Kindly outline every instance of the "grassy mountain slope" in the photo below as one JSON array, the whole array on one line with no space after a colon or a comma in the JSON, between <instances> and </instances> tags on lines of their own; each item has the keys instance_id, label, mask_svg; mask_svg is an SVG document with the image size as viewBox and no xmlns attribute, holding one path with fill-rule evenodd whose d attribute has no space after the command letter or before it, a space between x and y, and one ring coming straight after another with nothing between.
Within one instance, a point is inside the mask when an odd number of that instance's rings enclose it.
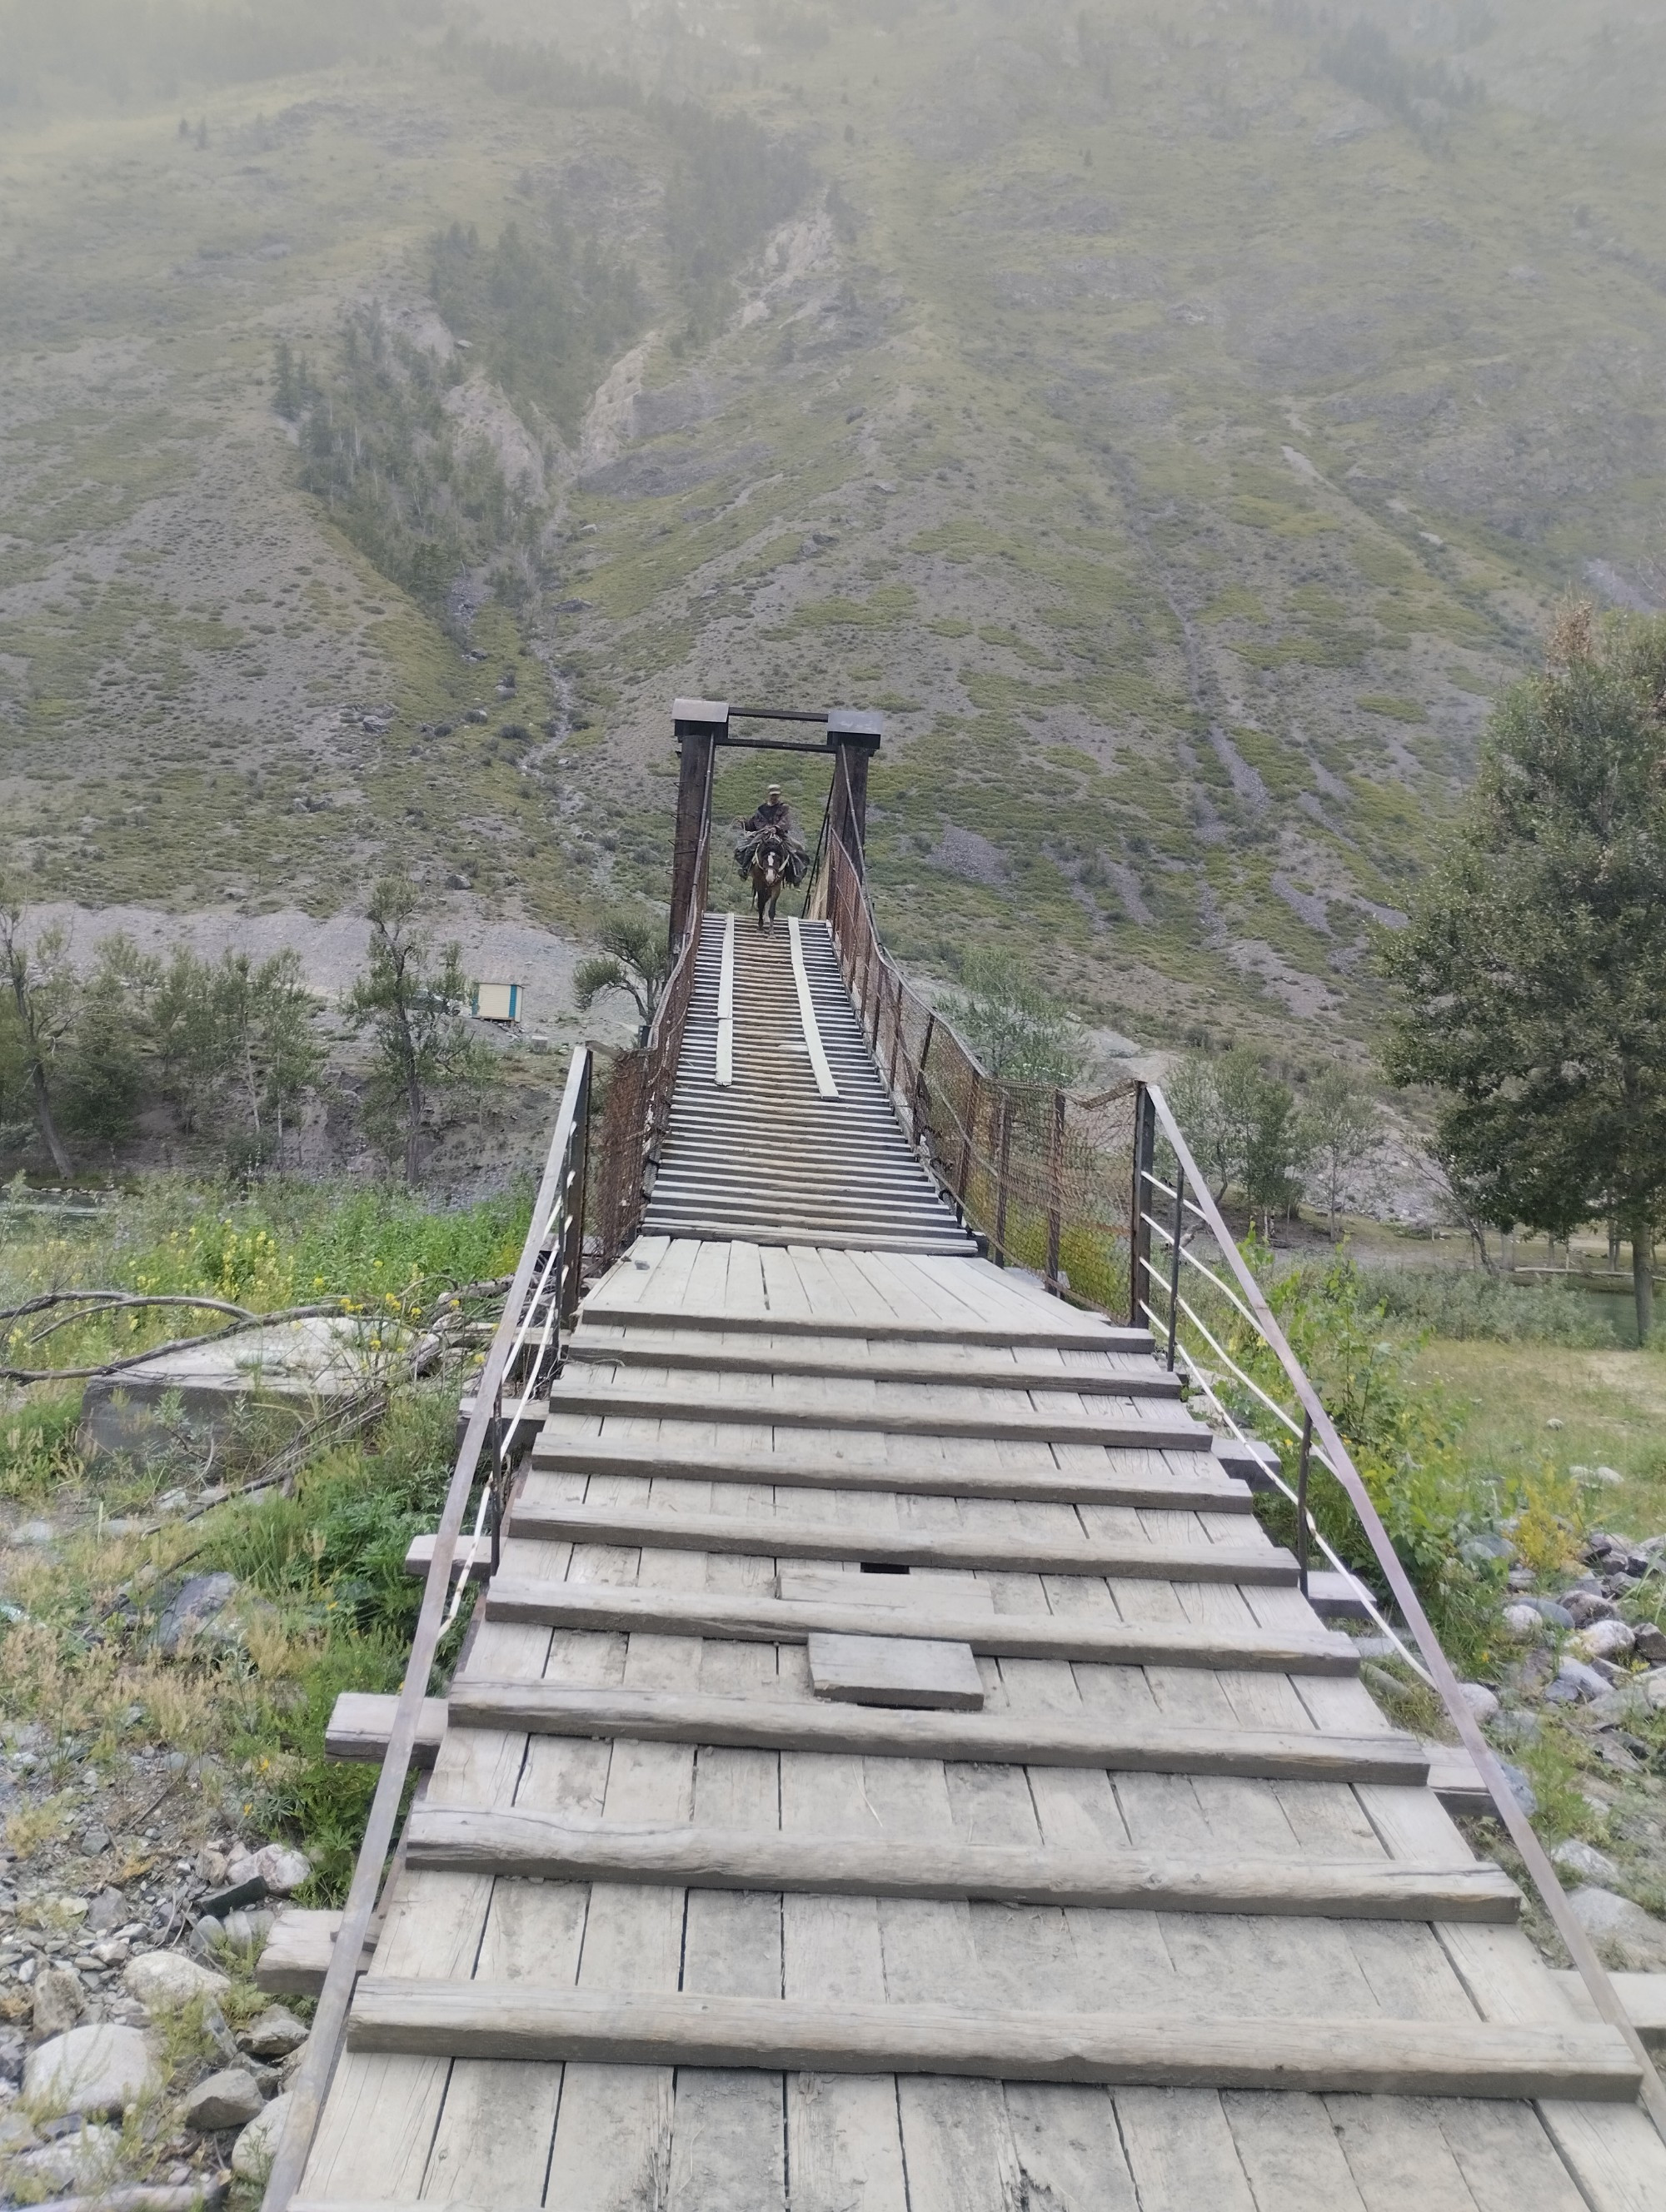
<instances>
[{"instance_id":1,"label":"grassy mountain slope","mask_svg":"<svg viewBox=\"0 0 1666 2212\"><path fill-rule=\"evenodd\" d=\"M637 12L571 0L552 60L548 8L491 0L449 48L443 9L364 10L358 44L288 77L125 95L37 75L0 143L9 260L0 526L0 838L42 895L333 908L387 859L569 932L619 891L660 890L668 842L672 695L883 707L891 732L873 783L873 870L885 927L907 956L942 969L979 935L1019 943L1099 1017L1155 1045L1241 1032L1290 1045L1369 1031L1368 920L1395 913L1468 770L1488 694L1531 661L1546 607L1572 584L1626 604L1659 601L1666 311L1659 9L1615 29L1603 9L1514 0L1420 11L1212 5L750 4ZM306 358L313 391L274 408L277 341ZM733 757L719 807L751 803L758 763ZM783 775L812 832L825 774ZM349 372L343 316L383 353Z\"/></svg>"}]
</instances>

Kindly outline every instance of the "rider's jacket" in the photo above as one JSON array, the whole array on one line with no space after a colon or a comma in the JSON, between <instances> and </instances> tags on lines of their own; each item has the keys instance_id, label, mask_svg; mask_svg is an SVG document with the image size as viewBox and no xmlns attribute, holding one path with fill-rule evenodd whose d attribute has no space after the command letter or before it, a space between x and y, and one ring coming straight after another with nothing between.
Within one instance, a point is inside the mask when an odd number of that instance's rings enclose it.
<instances>
[{"instance_id":1,"label":"rider's jacket","mask_svg":"<svg viewBox=\"0 0 1666 2212\"><path fill-rule=\"evenodd\" d=\"M773 830L787 832L790 828L790 812L786 801L771 801L766 799L745 824L746 830L754 832Z\"/></svg>"}]
</instances>

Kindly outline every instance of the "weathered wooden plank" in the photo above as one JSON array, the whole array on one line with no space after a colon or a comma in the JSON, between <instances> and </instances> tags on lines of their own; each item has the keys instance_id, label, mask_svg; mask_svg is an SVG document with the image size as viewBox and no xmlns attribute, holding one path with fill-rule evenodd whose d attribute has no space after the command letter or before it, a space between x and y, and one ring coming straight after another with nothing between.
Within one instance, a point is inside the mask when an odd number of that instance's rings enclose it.
<instances>
[{"instance_id":1,"label":"weathered wooden plank","mask_svg":"<svg viewBox=\"0 0 1666 2212\"><path fill-rule=\"evenodd\" d=\"M386 1753L396 1697L346 1692L338 1694L325 1733L325 1755L335 1759L380 1764ZM444 1699L428 1698L424 1700L411 1757L414 1768L433 1766L447 1725L447 1706Z\"/></svg>"},{"instance_id":2,"label":"weathered wooden plank","mask_svg":"<svg viewBox=\"0 0 1666 2212\"><path fill-rule=\"evenodd\" d=\"M789 1334L778 1341L766 1334L737 1346L727 1334L707 1346L664 1344L642 1333L591 1332L581 1328L571 1341L566 1358L584 1368L612 1370L616 1382L628 1382L632 1371L647 1364L674 1376L691 1372L705 1377L751 1376L972 1387L993 1394L1012 1391L1067 1392L1085 1396L1128 1396L1179 1401L1183 1384L1149 1356L1104 1348L1095 1352L1104 1364L1097 1368L1058 1364L1056 1347L1039 1348L1032 1359L996 1358L994 1347L977 1346L978 1359L952 1358L915 1342L878 1347L863 1339L850 1340L847 1352L811 1347Z\"/></svg>"},{"instance_id":3,"label":"weathered wooden plank","mask_svg":"<svg viewBox=\"0 0 1666 2212\"><path fill-rule=\"evenodd\" d=\"M487 1617L581 1629L690 1634L733 1641L800 1642L812 1636L872 1633L871 1611L878 1604L902 1616L885 1635L965 1643L982 1654L1189 1668L1237 1668L1347 1674L1359 1663L1351 1639L1316 1629L1305 1638L1263 1631L1249 1625L1225 1633L1189 1626L1120 1622L1108 1613L1063 1617L970 1610L961 1615L942 1601L928 1605L909 1591L912 1576L838 1576L838 1582L860 1584L860 1603L808 1602L755 1595L677 1593L567 1583L530 1583L500 1574L486 1596Z\"/></svg>"},{"instance_id":4,"label":"weathered wooden plank","mask_svg":"<svg viewBox=\"0 0 1666 2212\"><path fill-rule=\"evenodd\" d=\"M798 1448L790 1437L777 1441L765 1424L763 1449L751 1459L727 1425L726 1439L698 1451L672 1444L658 1450L623 1441L623 1416L608 1414L604 1434L574 1434L581 1418L593 1429L599 1425L600 1415L569 1418L556 1393L556 1419L541 1431L533 1448L534 1485L543 1469L660 1476L685 1474L694 1480L764 1480L782 1486L915 1491L951 1496L1010 1498L1067 1504L1174 1506L1248 1515L1253 1512L1252 1494L1225 1475L1212 1454L1190 1449L1179 1455L1177 1473L1140 1450L1137 1466L1123 1468L1101 1448L1055 1444L1052 1449L1073 1455L1067 1463L1027 1470L977 1466L969 1456L924 1455L931 1437L910 1439L918 1449L911 1455L885 1453L885 1431L872 1429L873 1452L860 1452L863 1431L843 1431L820 1445ZM1100 1455L1097 1468L1082 1464L1089 1450Z\"/></svg>"},{"instance_id":5,"label":"weathered wooden plank","mask_svg":"<svg viewBox=\"0 0 1666 2212\"><path fill-rule=\"evenodd\" d=\"M796 1559L875 1560L903 1565L1032 1571L1058 1575L1120 1576L1281 1584L1294 1583L1297 1570L1293 1556L1269 1544L1256 1547L1219 1542L1195 1549L1150 1541L1137 1534L1114 1540L1083 1535L1073 1540L1026 1540L1018 1547L970 1532L949 1530L914 1537L879 1522L771 1524L768 1520L694 1514L668 1515L554 1502L517 1502L509 1524L515 1536L578 1542L759 1553Z\"/></svg>"},{"instance_id":6,"label":"weathered wooden plank","mask_svg":"<svg viewBox=\"0 0 1666 2212\"><path fill-rule=\"evenodd\" d=\"M1537 2027L1373 2020L1347 2022L1277 2018L1226 2021L1092 2014L961 2011L949 2005L852 2005L825 2008L769 1999L539 1990L508 1985L370 1977L358 1985L349 2035L354 2049L508 2059L952 2075L980 2078L1519 2099L1556 2096L1624 2103L1634 2100L1640 2075L1620 2036L1605 2026L1578 2023Z\"/></svg>"},{"instance_id":7,"label":"weathered wooden plank","mask_svg":"<svg viewBox=\"0 0 1666 2212\"><path fill-rule=\"evenodd\" d=\"M607 1415L648 1411L676 1419L731 1419L739 1405L742 1418L758 1419L762 1411L778 1427L879 1428L894 1435L999 1437L1209 1451L1213 1434L1199 1422L1124 1392L1085 1404L1065 1393L1049 1391L1043 1405L1020 1408L1003 1402L1016 1394L994 1389L976 1391L968 1385L881 1383L866 1391L848 1383L842 1397L830 1386L812 1394L803 1379L767 1395L739 1393L746 1376L714 1377L710 1390L698 1390L685 1379L653 1382L646 1372L614 1385L600 1385L569 1370L551 1394L551 1409ZM995 1403L967 1402L982 1396ZM1109 1410L1121 1402L1126 1413Z\"/></svg>"},{"instance_id":8,"label":"weathered wooden plank","mask_svg":"<svg viewBox=\"0 0 1666 2212\"><path fill-rule=\"evenodd\" d=\"M1486 1863L1453 1868L1377 1860L1318 1861L1295 1856L1194 1858L944 1841L937 1844L817 1835L757 1834L707 1828L617 1829L515 1809L417 1806L407 1824L409 1864L566 1881L641 1882L792 1893L903 1897L1147 1911L1308 1917L1511 1923L1517 1916L1520 1893L1501 1870Z\"/></svg>"},{"instance_id":9,"label":"weathered wooden plank","mask_svg":"<svg viewBox=\"0 0 1666 2212\"><path fill-rule=\"evenodd\" d=\"M980 1711L984 1703L984 1689L970 1644L918 1637L892 1637L859 1632L811 1633L806 1643L811 1687L818 1698L865 1706L955 1711Z\"/></svg>"},{"instance_id":10,"label":"weathered wooden plank","mask_svg":"<svg viewBox=\"0 0 1666 2212\"><path fill-rule=\"evenodd\" d=\"M1013 1723L1003 1716L834 1708L757 1698L636 1692L469 1679L453 1690L452 1724L574 1736L613 1736L651 1742L854 1753L866 1755L1098 1767L1131 1771L1218 1774L1391 1783L1420 1783L1427 1771L1420 1747L1408 1736L1351 1738L1319 1734L1127 1725L1085 1715Z\"/></svg>"},{"instance_id":11,"label":"weathered wooden plank","mask_svg":"<svg viewBox=\"0 0 1666 2212\"><path fill-rule=\"evenodd\" d=\"M1666 1972L1614 1972L1609 1977L1620 2001L1644 2044L1651 2051L1666 2051ZM1552 1976L1576 2016L1592 2020L1598 2016L1580 1975L1572 1970L1555 1970Z\"/></svg>"},{"instance_id":12,"label":"weathered wooden plank","mask_svg":"<svg viewBox=\"0 0 1666 2212\"><path fill-rule=\"evenodd\" d=\"M933 1319L924 1309L900 1321L876 1308L860 1315L812 1304L793 1261L793 1254L809 1248L752 1245L760 1255L770 1302L768 1313L657 1302L651 1307L594 1291L586 1304L586 1316L623 1322L631 1328L727 1331L753 1324L775 1335L806 1334L867 1339L879 1342L958 1343L1029 1348L1057 1346L1150 1353L1153 1343L1149 1330L1119 1327L1049 1303L1039 1312L1027 1308L1012 1320ZM920 1255L885 1253L880 1257L910 1266ZM878 1247L852 1248L866 1261L876 1257ZM616 1279L630 1265L627 1260L615 1272Z\"/></svg>"},{"instance_id":13,"label":"weathered wooden plank","mask_svg":"<svg viewBox=\"0 0 1666 2212\"><path fill-rule=\"evenodd\" d=\"M854 1607L866 1616L876 1607L905 1614L934 1613L959 1620L976 1619L981 1623L995 1610L993 1586L967 1572L955 1571L905 1570L896 1572L865 1573L855 1568L786 1568L773 1577L773 1594L783 1603L794 1606L830 1607L842 1611Z\"/></svg>"},{"instance_id":14,"label":"weathered wooden plank","mask_svg":"<svg viewBox=\"0 0 1666 2212\"><path fill-rule=\"evenodd\" d=\"M308 1910L287 1905L280 1911L255 1966L253 1978L258 1987L273 1995L318 1996L327 1973L344 1916L339 1910ZM362 1969L368 1966L374 1954L374 1936L367 1939L362 1953Z\"/></svg>"}]
</instances>

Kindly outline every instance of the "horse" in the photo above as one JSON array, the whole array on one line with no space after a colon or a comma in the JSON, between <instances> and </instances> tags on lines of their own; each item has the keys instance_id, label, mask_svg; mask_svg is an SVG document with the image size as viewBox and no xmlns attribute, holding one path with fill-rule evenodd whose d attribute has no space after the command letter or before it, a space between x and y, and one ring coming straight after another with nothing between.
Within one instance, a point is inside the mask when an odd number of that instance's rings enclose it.
<instances>
[{"instance_id":1,"label":"horse","mask_svg":"<svg viewBox=\"0 0 1666 2212\"><path fill-rule=\"evenodd\" d=\"M751 885L760 932L767 927L772 931L780 896L792 878L792 854L786 835L773 829L757 833L751 858Z\"/></svg>"}]
</instances>

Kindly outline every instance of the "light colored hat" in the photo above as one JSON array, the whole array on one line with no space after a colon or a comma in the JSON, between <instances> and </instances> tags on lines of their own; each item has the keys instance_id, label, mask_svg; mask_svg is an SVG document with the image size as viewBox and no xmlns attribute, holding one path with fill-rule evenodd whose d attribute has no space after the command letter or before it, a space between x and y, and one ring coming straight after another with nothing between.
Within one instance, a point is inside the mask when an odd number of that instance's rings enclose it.
<instances>
[{"instance_id":1,"label":"light colored hat","mask_svg":"<svg viewBox=\"0 0 1666 2212\"><path fill-rule=\"evenodd\" d=\"M774 796L779 796L781 787L778 783L771 782L768 787L768 795Z\"/></svg>"}]
</instances>

